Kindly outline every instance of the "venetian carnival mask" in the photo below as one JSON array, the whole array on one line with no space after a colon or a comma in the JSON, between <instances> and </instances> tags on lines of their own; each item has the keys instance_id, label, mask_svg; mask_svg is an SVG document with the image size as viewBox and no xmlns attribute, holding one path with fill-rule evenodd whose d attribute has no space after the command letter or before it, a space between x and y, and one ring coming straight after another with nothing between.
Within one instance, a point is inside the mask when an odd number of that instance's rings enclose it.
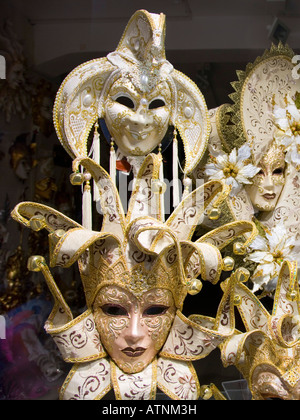
<instances>
[{"instance_id":1,"label":"venetian carnival mask","mask_svg":"<svg viewBox=\"0 0 300 420\"><path fill-rule=\"evenodd\" d=\"M207 234L194 243L190 239L205 209L211 204L218 206L229 193L229 189L220 181L212 181L199 187L184 199L166 222L161 222L160 193L152 191L152 180L158 178L159 157L153 153L146 157L137 176L137 180L129 205L128 213L125 217L117 190L106 171L89 158L78 159L74 164L80 163L90 172L100 187L103 179L108 183L108 188L99 188L102 203L105 208L101 232L90 231L50 207L33 203L20 203L11 215L19 222L36 230L45 228L49 231L50 253L50 265L68 268L77 261L85 294L87 310L75 319L56 285L42 256L34 256L30 259L29 269L42 272L55 298L55 306L45 326L48 333L52 335L65 361L75 363L61 390L61 399L100 399L113 387L117 399L155 399L157 387L173 399L198 399L201 392L197 376L191 362L203 358L233 333L232 314L227 312L233 299L231 291L222 298L216 319L196 315L189 319L181 313L187 293L194 295L201 290L202 284L200 278L215 283L219 280L222 270L226 268L218 247L222 248L244 233L250 234L247 244L258 234L253 222L233 222ZM172 370L172 378L167 374Z\"/></svg>"},{"instance_id":2,"label":"venetian carnival mask","mask_svg":"<svg viewBox=\"0 0 300 420\"><path fill-rule=\"evenodd\" d=\"M173 68L172 64L166 59L165 46L166 23L164 14L154 14L140 9L130 19L116 49L105 57L83 63L72 71L63 82L57 94L54 106L54 124L59 140L72 158L91 156L96 163L100 164L100 139L98 133L98 120L104 121L108 129L107 139L111 144L111 157L110 162L114 162L113 153L116 144L119 152L126 156L145 156L161 144L169 126L177 129L184 146L185 157L184 174L190 174L204 155L207 145L210 129L207 107L205 100L197 85L185 75ZM90 130L94 131L93 146L88 150ZM173 144L177 149L177 137Z\"/></svg>"},{"instance_id":3,"label":"venetian carnival mask","mask_svg":"<svg viewBox=\"0 0 300 420\"><path fill-rule=\"evenodd\" d=\"M296 70L293 60L295 53L286 45L281 44L273 45L253 62L248 64L243 71L237 71L237 80L232 83L233 91L229 96L232 101L210 111L210 118L212 129L209 141L210 155L206 165L198 168L199 178L203 172L210 179L222 179L231 184L233 193L228 198L221 217L217 220L217 224L229 219L236 220L250 220L254 217L270 228L278 224L279 220L290 225L298 224L299 214L299 189L297 185L297 164L298 160L297 147L298 138L297 123L299 116L297 93L300 89L299 81L292 76Z\"/></svg>"},{"instance_id":4,"label":"venetian carnival mask","mask_svg":"<svg viewBox=\"0 0 300 420\"><path fill-rule=\"evenodd\" d=\"M155 288L143 294L139 299L131 293L126 290L119 287L111 286L107 286L100 290L94 302L93 309L96 325L99 332L101 341L115 363L125 372L129 373L141 371L152 361L165 342L171 328L176 313L176 309L172 294L169 290Z\"/></svg>"},{"instance_id":5,"label":"venetian carnival mask","mask_svg":"<svg viewBox=\"0 0 300 420\"><path fill-rule=\"evenodd\" d=\"M101 164L104 140L110 144L109 159L105 159L111 179L116 183L122 176L122 167L131 172L135 178L145 156L152 151L162 156L163 148L172 142L172 177L174 181L172 190L173 198L172 202L174 209L179 203L181 193L178 181L183 173L185 192L189 191L192 183L188 177L205 153L211 128L205 99L196 84L185 75L175 69L166 58L165 48L166 19L164 14L155 14L139 9L130 19L115 51L102 58L91 60L78 66L66 77L57 93L53 111L54 124L59 140L72 159L89 157L97 163ZM85 179L78 169L71 179L71 184L76 185L85 184L82 191L87 199L82 202L91 202L92 193L98 211L99 205L99 195L94 178L90 187L90 181ZM92 228L90 213L91 206L83 205L82 222L85 227ZM182 140L185 158L183 168L179 160L179 144ZM164 182L164 159L161 159L160 171L161 177L160 182ZM173 130L173 141L168 135Z\"/></svg>"},{"instance_id":6,"label":"venetian carnival mask","mask_svg":"<svg viewBox=\"0 0 300 420\"><path fill-rule=\"evenodd\" d=\"M286 166L284 153L281 148L277 146L273 143L269 150L263 157L258 165L260 171L253 177L251 185L245 185L245 189L256 211L271 211L275 208L283 188L285 181L285 168Z\"/></svg>"},{"instance_id":7,"label":"venetian carnival mask","mask_svg":"<svg viewBox=\"0 0 300 420\"><path fill-rule=\"evenodd\" d=\"M271 399L288 400L300 400L300 378L299 371L300 367L298 362L300 354L300 347L287 349L277 346L272 347L269 344L266 349L262 348L262 352L258 351L257 358L260 353L261 357L267 349L270 359L264 363L262 362L254 369L251 376L252 390L254 396L258 399L267 400Z\"/></svg>"},{"instance_id":8,"label":"venetian carnival mask","mask_svg":"<svg viewBox=\"0 0 300 420\"><path fill-rule=\"evenodd\" d=\"M120 151L126 156L131 155L140 155L145 156L155 148L163 139L170 123L171 113L171 90L166 82L160 82L151 89L147 88L147 76L143 75L146 80L144 82L145 89L141 91L127 78L116 81L112 86L107 100L104 105L105 109L105 117L106 123L111 134Z\"/></svg>"}]
</instances>

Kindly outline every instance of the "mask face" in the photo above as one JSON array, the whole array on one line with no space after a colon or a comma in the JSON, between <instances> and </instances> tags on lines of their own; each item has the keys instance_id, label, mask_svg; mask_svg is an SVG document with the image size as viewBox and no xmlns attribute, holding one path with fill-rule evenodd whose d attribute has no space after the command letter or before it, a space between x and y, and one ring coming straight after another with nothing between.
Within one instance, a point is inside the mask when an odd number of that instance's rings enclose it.
<instances>
[{"instance_id":1,"label":"mask face","mask_svg":"<svg viewBox=\"0 0 300 420\"><path fill-rule=\"evenodd\" d=\"M130 292L118 286L105 286L97 294L93 308L94 317L101 341L110 356L120 369L127 373L134 373L143 370L154 358L165 342L167 338L175 316L176 309L171 291L157 288L146 292L139 299Z\"/></svg>"},{"instance_id":2,"label":"mask face","mask_svg":"<svg viewBox=\"0 0 300 420\"><path fill-rule=\"evenodd\" d=\"M168 128L171 114L171 92L167 82L159 82L152 90L141 93L136 89L129 79L123 78L118 80L113 84L108 97L105 103L105 120L110 133L121 152L125 155L145 155L152 151L163 139Z\"/></svg>"},{"instance_id":3,"label":"mask face","mask_svg":"<svg viewBox=\"0 0 300 420\"><path fill-rule=\"evenodd\" d=\"M264 155L258 166L262 169L253 178L253 184L245 186L245 189L255 209L259 211L271 211L275 209L277 203L283 188L285 181L285 163L284 154L282 150L273 146L269 149L268 153Z\"/></svg>"}]
</instances>

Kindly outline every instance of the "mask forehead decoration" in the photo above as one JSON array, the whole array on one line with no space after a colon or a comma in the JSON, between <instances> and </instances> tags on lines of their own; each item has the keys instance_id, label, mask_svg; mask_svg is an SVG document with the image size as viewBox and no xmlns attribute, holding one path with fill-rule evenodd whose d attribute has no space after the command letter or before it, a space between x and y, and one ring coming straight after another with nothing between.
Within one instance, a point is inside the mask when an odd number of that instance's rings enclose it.
<instances>
[{"instance_id":1,"label":"mask forehead decoration","mask_svg":"<svg viewBox=\"0 0 300 420\"><path fill-rule=\"evenodd\" d=\"M259 164L262 169L271 173L276 169L281 167L281 168L285 166L285 155L282 147L278 146L277 145L277 144L273 142L270 146L270 147L266 154L264 154Z\"/></svg>"},{"instance_id":2,"label":"mask forehead decoration","mask_svg":"<svg viewBox=\"0 0 300 420\"><path fill-rule=\"evenodd\" d=\"M45 228L49 231L50 251L50 266L68 267L78 262L88 310L75 319L56 285L45 260L39 256L32 257L29 262L30 270L42 271L55 299L55 304L45 328L52 335L66 362L75 363L61 390L61 399L101 398L113 387L117 399L155 399L157 386L173 399L199 399L199 382L191 362L206 356L233 333L233 312L228 312L234 296L229 290L224 296L220 303L216 319L208 319L199 315L187 319L181 312L186 294L197 294L201 289L201 279L215 283L219 280L222 269L229 269L222 259L220 251L238 237L248 233L249 239L245 246L256 236L257 230L252 222L234 222L207 234L195 242L191 240L194 231L209 203L218 206L228 194L228 188L222 182L213 181L199 187L184 199L165 223L159 218L160 196L151 190L151 181L158 178L160 161L157 155L151 153L146 158L139 172L126 218L116 188L106 171L89 158L80 158L73 165L80 164L88 170L97 184L105 212L101 231L97 232L87 229L51 208L33 203L21 203L13 210L12 217L20 223L36 230ZM193 335L193 339L181 346L188 331ZM171 368L175 374L170 381L166 372ZM133 378L138 378L144 385L138 388Z\"/></svg>"},{"instance_id":3,"label":"mask forehead decoration","mask_svg":"<svg viewBox=\"0 0 300 420\"><path fill-rule=\"evenodd\" d=\"M225 366L234 365L239 369L248 383L253 399L259 400L276 398L288 400L299 400L300 395L299 330L299 291L297 275L297 263L286 261L282 266L276 290L272 313L271 314L248 288L241 282L231 279L231 287L234 282L235 305L242 317L246 332L238 332L221 345L222 351L222 359Z\"/></svg>"}]
</instances>

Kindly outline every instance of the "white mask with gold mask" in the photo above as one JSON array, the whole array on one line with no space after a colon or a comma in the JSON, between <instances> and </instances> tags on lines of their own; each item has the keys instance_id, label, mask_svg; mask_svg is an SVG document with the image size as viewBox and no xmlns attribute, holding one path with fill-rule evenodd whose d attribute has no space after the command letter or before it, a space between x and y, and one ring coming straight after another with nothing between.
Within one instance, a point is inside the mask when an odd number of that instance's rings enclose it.
<instances>
[{"instance_id":1,"label":"white mask with gold mask","mask_svg":"<svg viewBox=\"0 0 300 420\"><path fill-rule=\"evenodd\" d=\"M106 123L111 134L120 151L126 156L135 155L140 155L145 156L154 149L163 139L170 123L171 113L171 92L167 82L159 82L152 90L148 89L143 92L139 91L130 80L121 78L113 84L108 97L104 105L105 109Z\"/></svg>"},{"instance_id":2,"label":"white mask with gold mask","mask_svg":"<svg viewBox=\"0 0 300 420\"><path fill-rule=\"evenodd\" d=\"M257 166L261 168L257 175L253 176L253 184L244 186L256 211L271 211L275 209L277 203L283 188L285 181L285 168L286 166L284 153L281 148L273 144L269 150L262 158L260 162Z\"/></svg>"},{"instance_id":3,"label":"white mask with gold mask","mask_svg":"<svg viewBox=\"0 0 300 420\"><path fill-rule=\"evenodd\" d=\"M127 373L137 372L143 370L154 358L165 342L173 322L176 313L176 309L172 294L169 290L156 288L144 293L140 299L135 296L129 291L117 286L106 286L100 290L96 298L93 311L97 328L99 332L101 341L109 354L119 368Z\"/></svg>"}]
</instances>

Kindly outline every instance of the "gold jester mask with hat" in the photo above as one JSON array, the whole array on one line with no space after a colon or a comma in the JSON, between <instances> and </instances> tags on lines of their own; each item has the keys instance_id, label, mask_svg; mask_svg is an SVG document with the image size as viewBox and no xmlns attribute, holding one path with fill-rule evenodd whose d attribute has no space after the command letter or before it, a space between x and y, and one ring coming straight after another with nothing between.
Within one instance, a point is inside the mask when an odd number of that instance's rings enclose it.
<instances>
[{"instance_id":1,"label":"gold jester mask with hat","mask_svg":"<svg viewBox=\"0 0 300 420\"><path fill-rule=\"evenodd\" d=\"M191 240L196 226L201 220L205 208L211 203L218 206L228 194L228 189L221 181L212 181L197 188L182 201L165 223L161 221L160 195L152 190L152 180L158 178L160 161L157 155L149 154L140 169L126 217L122 208L116 188L106 171L89 158L83 158L76 161L89 171L99 188L104 215L102 229L98 232L87 229L51 208L30 202L19 203L12 213L13 219L36 230L43 228L49 230L50 252L50 266L67 267L78 262L88 310L74 319L43 258L35 255L29 261L29 269L42 271L54 297L55 305L45 327L59 348L64 360L75 364L61 389L61 399L100 399L113 388L117 399L155 399L157 387L173 399L199 399L200 385L191 361L203 358L233 333L232 312L228 312L233 295L229 290L220 303L216 319L196 315L192 320L181 313L186 294L197 294L201 289L201 279L216 283L225 267L220 250L242 234L250 233L249 242L257 233L253 222L234 222L209 233L195 242Z\"/></svg>"}]
</instances>

